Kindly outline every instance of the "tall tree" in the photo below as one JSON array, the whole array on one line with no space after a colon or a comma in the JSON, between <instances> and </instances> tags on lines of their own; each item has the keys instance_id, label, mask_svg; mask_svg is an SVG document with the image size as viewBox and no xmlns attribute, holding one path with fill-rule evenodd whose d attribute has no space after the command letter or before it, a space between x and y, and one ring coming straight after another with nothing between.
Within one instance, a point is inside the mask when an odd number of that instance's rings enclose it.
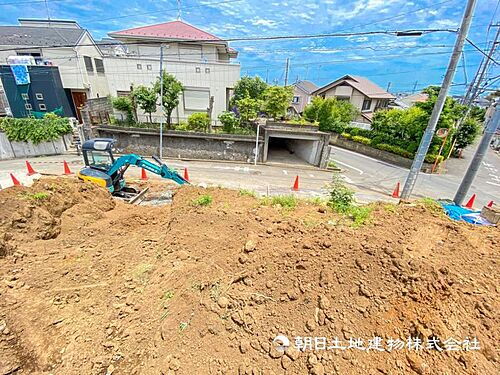
<instances>
[{"instance_id":1,"label":"tall tree","mask_svg":"<svg viewBox=\"0 0 500 375\"><path fill-rule=\"evenodd\" d=\"M136 86L131 93L131 95L137 104L143 111L149 115L149 122L152 123L152 113L156 112L157 106L158 93L154 87Z\"/></svg>"},{"instance_id":2,"label":"tall tree","mask_svg":"<svg viewBox=\"0 0 500 375\"><path fill-rule=\"evenodd\" d=\"M262 95L263 99L263 105L262 109L266 114L275 119L284 117L293 97L293 87L291 86L284 87L278 86L270 86L264 91Z\"/></svg>"},{"instance_id":3,"label":"tall tree","mask_svg":"<svg viewBox=\"0 0 500 375\"><path fill-rule=\"evenodd\" d=\"M268 86L260 77L253 77L245 76L240 79L236 84L234 90L233 96L231 99L231 105L236 105L236 102L248 96L249 98L254 99L261 100L264 92Z\"/></svg>"},{"instance_id":4,"label":"tall tree","mask_svg":"<svg viewBox=\"0 0 500 375\"><path fill-rule=\"evenodd\" d=\"M163 71L162 77L163 83L163 108L167 117L167 128L170 129L171 127L171 115L173 110L178 106L180 99L180 94L183 92L184 88L180 81L177 80L173 75ZM160 81L159 77L154 86L155 90L159 95L161 90Z\"/></svg>"}]
</instances>

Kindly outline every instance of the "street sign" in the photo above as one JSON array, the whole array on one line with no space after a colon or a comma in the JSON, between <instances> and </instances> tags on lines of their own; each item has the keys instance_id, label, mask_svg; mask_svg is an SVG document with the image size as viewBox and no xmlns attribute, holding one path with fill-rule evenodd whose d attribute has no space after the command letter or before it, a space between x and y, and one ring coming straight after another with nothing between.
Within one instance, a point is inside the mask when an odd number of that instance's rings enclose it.
<instances>
[{"instance_id":1,"label":"street sign","mask_svg":"<svg viewBox=\"0 0 500 375\"><path fill-rule=\"evenodd\" d=\"M437 130L435 135L440 138L443 138L447 136L449 132L449 129L445 128L441 128Z\"/></svg>"}]
</instances>

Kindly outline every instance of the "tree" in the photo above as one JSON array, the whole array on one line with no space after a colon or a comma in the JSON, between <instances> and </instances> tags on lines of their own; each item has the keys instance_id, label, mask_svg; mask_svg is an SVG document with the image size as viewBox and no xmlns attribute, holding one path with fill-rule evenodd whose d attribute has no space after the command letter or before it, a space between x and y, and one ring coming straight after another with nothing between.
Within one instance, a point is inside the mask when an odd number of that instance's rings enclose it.
<instances>
[{"instance_id":1,"label":"tree","mask_svg":"<svg viewBox=\"0 0 500 375\"><path fill-rule=\"evenodd\" d=\"M355 118L358 113L357 109L348 101L338 100L335 98L329 98L325 99L318 97L313 99L312 103L305 108L304 113L305 118L309 121L318 122L320 130L342 133L349 124Z\"/></svg>"},{"instance_id":2,"label":"tree","mask_svg":"<svg viewBox=\"0 0 500 375\"><path fill-rule=\"evenodd\" d=\"M236 84L234 88L234 93L231 99L231 106L235 105L240 100L244 98L248 95L251 99L262 99L262 95L268 86L263 80L258 77L253 77L245 76L240 79Z\"/></svg>"},{"instance_id":3,"label":"tree","mask_svg":"<svg viewBox=\"0 0 500 375\"><path fill-rule=\"evenodd\" d=\"M182 84L172 75L163 71L162 75L163 85L163 108L167 117L167 128L170 129L171 127L171 115L173 110L178 106L180 99L180 95L184 89ZM157 94L160 94L161 89L160 80L159 78L155 83L154 88Z\"/></svg>"},{"instance_id":4,"label":"tree","mask_svg":"<svg viewBox=\"0 0 500 375\"><path fill-rule=\"evenodd\" d=\"M247 94L245 97L237 101L236 103L240 116L241 121L244 123L248 123L251 119L255 119L262 104L261 100L252 98Z\"/></svg>"},{"instance_id":5,"label":"tree","mask_svg":"<svg viewBox=\"0 0 500 375\"><path fill-rule=\"evenodd\" d=\"M122 96L120 97L116 97L111 99L111 103L114 109L119 110L117 111L125 112L127 117L127 121L130 125L134 123L133 107L131 99L129 96Z\"/></svg>"},{"instance_id":6,"label":"tree","mask_svg":"<svg viewBox=\"0 0 500 375\"><path fill-rule=\"evenodd\" d=\"M460 127L457 131L455 135L456 141L455 146L459 149L463 149L474 142L474 141L480 132L481 126L476 119L472 118L468 118L464 120Z\"/></svg>"},{"instance_id":7,"label":"tree","mask_svg":"<svg viewBox=\"0 0 500 375\"><path fill-rule=\"evenodd\" d=\"M262 95L263 101L262 110L269 116L275 119L284 117L288 108L293 97L293 87L291 86L284 87L278 86L270 86L265 89Z\"/></svg>"},{"instance_id":8,"label":"tree","mask_svg":"<svg viewBox=\"0 0 500 375\"><path fill-rule=\"evenodd\" d=\"M143 111L149 115L149 122L152 123L152 113L156 112L157 104L158 94L154 87L150 88L143 86L139 86L134 88L131 94L137 104Z\"/></svg>"}]
</instances>

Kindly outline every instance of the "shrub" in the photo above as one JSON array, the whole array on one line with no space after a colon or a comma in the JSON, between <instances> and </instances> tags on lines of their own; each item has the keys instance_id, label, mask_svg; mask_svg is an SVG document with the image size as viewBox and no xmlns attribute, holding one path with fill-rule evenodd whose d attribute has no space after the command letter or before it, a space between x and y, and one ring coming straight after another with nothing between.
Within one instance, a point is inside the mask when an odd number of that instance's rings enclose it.
<instances>
[{"instance_id":1,"label":"shrub","mask_svg":"<svg viewBox=\"0 0 500 375\"><path fill-rule=\"evenodd\" d=\"M407 158L412 158L414 154L398 146L390 145L382 143L376 145L376 148L381 150L390 152Z\"/></svg>"},{"instance_id":2,"label":"shrub","mask_svg":"<svg viewBox=\"0 0 500 375\"><path fill-rule=\"evenodd\" d=\"M350 122L354 119L358 112L352 104L346 101L338 100L335 98L330 98L324 99L320 97L316 97L304 110L304 116L306 120L319 123L319 130L341 133L345 130Z\"/></svg>"},{"instance_id":3,"label":"shrub","mask_svg":"<svg viewBox=\"0 0 500 375\"><path fill-rule=\"evenodd\" d=\"M210 119L207 113L201 112L197 113L195 113L189 116L188 119L188 129L190 130L203 131L207 131L210 124Z\"/></svg>"},{"instance_id":4,"label":"shrub","mask_svg":"<svg viewBox=\"0 0 500 375\"><path fill-rule=\"evenodd\" d=\"M175 125L174 128L176 130L183 131L187 131L189 130L188 123L185 121L180 121L179 124Z\"/></svg>"},{"instance_id":5,"label":"shrub","mask_svg":"<svg viewBox=\"0 0 500 375\"><path fill-rule=\"evenodd\" d=\"M262 102L260 99L254 99L247 95L243 98L236 101L236 105L240 116L241 122L247 123L251 120L256 118L259 110L261 106Z\"/></svg>"},{"instance_id":6,"label":"shrub","mask_svg":"<svg viewBox=\"0 0 500 375\"><path fill-rule=\"evenodd\" d=\"M374 136L374 132L373 131L368 129L364 129L353 127L346 127L346 128L344 131L348 133L353 136L362 136L367 138L371 138Z\"/></svg>"},{"instance_id":7,"label":"shrub","mask_svg":"<svg viewBox=\"0 0 500 375\"><path fill-rule=\"evenodd\" d=\"M341 136L347 139L350 139L351 138L351 134L344 132L340 134Z\"/></svg>"},{"instance_id":8,"label":"shrub","mask_svg":"<svg viewBox=\"0 0 500 375\"><path fill-rule=\"evenodd\" d=\"M346 213L355 201L354 196L354 191L345 186L341 179L338 175L334 175L332 182L329 187L329 191L330 197L328 203L329 206L336 211L342 213Z\"/></svg>"},{"instance_id":9,"label":"shrub","mask_svg":"<svg viewBox=\"0 0 500 375\"><path fill-rule=\"evenodd\" d=\"M297 204L297 200L295 196L291 195L283 195L279 196L276 196L272 197L271 202L272 205L275 206L279 205L284 208L291 209L295 208Z\"/></svg>"},{"instance_id":10,"label":"shrub","mask_svg":"<svg viewBox=\"0 0 500 375\"><path fill-rule=\"evenodd\" d=\"M444 159L445 158L441 155L437 156L439 155L431 154L427 154L424 160L428 163L435 163L437 157L438 161L438 164L442 162Z\"/></svg>"},{"instance_id":11,"label":"shrub","mask_svg":"<svg viewBox=\"0 0 500 375\"><path fill-rule=\"evenodd\" d=\"M135 122L134 115L134 110L133 103L130 97L126 96L122 96L124 97L120 97L112 98L111 101L113 108L117 110L125 113L127 117L127 121L130 123L134 123Z\"/></svg>"},{"instance_id":12,"label":"shrub","mask_svg":"<svg viewBox=\"0 0 500 375\"><path fill-rule=\"evenodd\" d=\"M233 133L235 129L239 126L240 122L238 118L236 116L234 112L228 111L226 111L221 113L218 117L219 121L222 123L224 132L229 133Z\"/></svg>"},{"instance_id":13,"label":"shrub","mask_svg":"<svg viewBox=\"0 0 500 375\"><path fill-rule=\"evenodd\" d=\"M29 142L36 144L43 142L55 140L64 135L72 132L72 128L67 118L62 118L46 115L43 119L23 118L4 118L0 120L0 130L4 131L7 137L10 141Z\"/></svg>"},{"instance_id":14,"label":"shrub","mask_svg":"<svg viewBox=\"0 0 500 375\"><path fill-rule=\"evenodd\" d=\"M371 140L368 138L361 136L352 136L352 140L356 142L361 143L366 145L370 145L371 144Z\"/></svg>"},{"instance_id":15,"label":"shrub","mask_svg":"<svg viewBox=\"0 0 500 375\"><path fill-rule=\"evenodd\" d=\"M284 87L276 86L268 86L264 91L262 95L263 99L262 110L269 116L275 119L285 117L287 108L288 108L293 97L293 87L291 86Z\"/></svg>"}]
</instances>

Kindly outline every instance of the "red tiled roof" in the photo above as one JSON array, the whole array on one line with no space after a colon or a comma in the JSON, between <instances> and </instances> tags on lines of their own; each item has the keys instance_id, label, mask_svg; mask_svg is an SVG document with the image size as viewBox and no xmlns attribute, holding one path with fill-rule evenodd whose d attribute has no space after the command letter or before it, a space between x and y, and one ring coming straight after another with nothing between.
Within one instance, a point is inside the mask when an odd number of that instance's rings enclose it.
<instances>
[{"instance_id":1,"label":"red tiled roof","mask_svg":"<svg viewBox=\"0 0 500 375\"><path fill-rule=\"evenodd\" d=\"M157 38L180 40L213 41L220 41L221 39L211 34L186 23L182 21L174 21L153 25L128 29L110 33L110 36L150 37Z\"/></svg>"}]
</instances>

